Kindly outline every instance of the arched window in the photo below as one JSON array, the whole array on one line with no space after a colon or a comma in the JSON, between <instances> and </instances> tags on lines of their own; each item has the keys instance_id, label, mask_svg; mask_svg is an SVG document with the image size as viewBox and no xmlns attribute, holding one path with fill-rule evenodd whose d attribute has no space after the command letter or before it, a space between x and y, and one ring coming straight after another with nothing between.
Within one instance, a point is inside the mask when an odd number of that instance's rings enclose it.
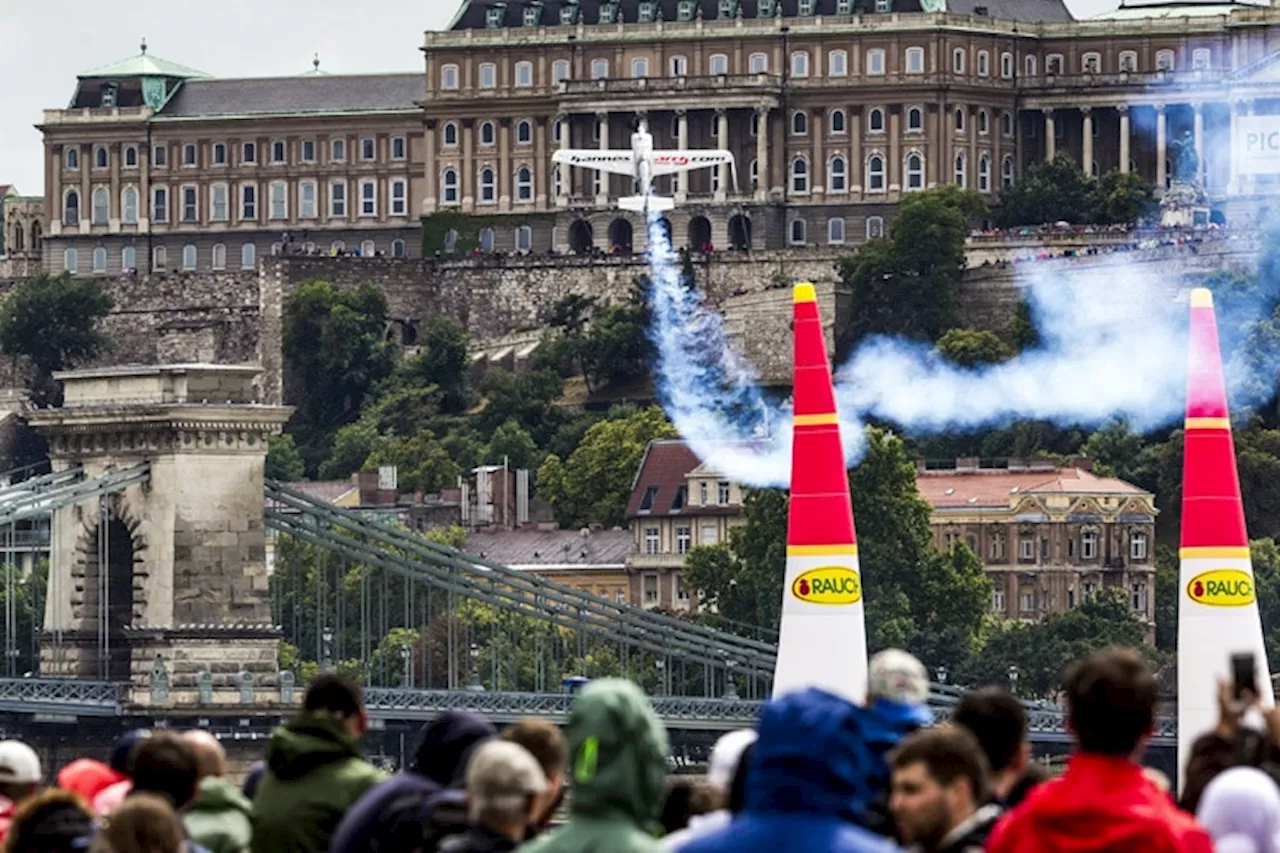
<instances>
[{"instance_id":1,"label":"arched window","mask_svg":"<svg viewBox=\"0 0 1280 853\"><path fill-rule=\"evenodd\" d=\"M63 221L65 225L73 226L79 224L79 194L77 190L73 189L67 190L64 198L63 215Z\"/></svg>"},{"instance_id":2,"label":"arched window","mask_svg":"<svg viewBox=\"0 0 1280 853\"><path fill-rule=\"evenodd\" d=\"M107 224L109 216L109 195L108 190L104 187L98 187L93 190L92 197L92 215L91 220L93 224Z\"/></svg>"},{"instance_id":3,"label":"arched window","mask_svg":"<svg viewBox=\"0 0 1280 853\"><path fill-rule=\"evenodd\" d=\"M459 67L455 64L447 64L441 67L441 88L445 90L457 90L460 86L460 82Z\"/></svg>"},{"instance_id":4,"label":"arched window","mask_svg":"<svg viewBox=\"0 0 1280 853\"><path fill-rule=\"evenodd\" d=\"M530 226L522 225L515 228L515 247L517 251L522 251L527 252L532 250L532 230Z\"/></svg>"},{"instance_id":5,"label":"arched window","mask_svg":"<svg viewBox=\"0 0 1280 853\"><path fill-rule=\"evenodd\" d=\"M496 66L494 63L481 63L479 67L479 87L483 89L491 89L496 88L497 79Z\"/></svg>"},{"instance_id":6,"label":"arched window","mask_svg":"<svg viewBox=\"0 0 1280 853\"><path fill-rule=\"evenodd\" d=\"M496 140L496 136L494 122L486 121L480 125L480 144L483 146L493 146Z\"/></svg>"},{"instance_id":7,"label":"arched window","mask_svg":"<svg viewBox=\"0 0 1280 853\"><path fill-rule=\"evenodd\" d=\"M965 109L962 107L957 107L954 113L955 131L963 132L965 129Z\"/></svg>"},{"instance_id":8,"label":"arched window","mask_svg":"<svg viewBox=\"0 0 1280 853\"><path fill-rule=\"evenodd\" d=\"M1002 134L1007 137L1012 137L1014 133L1014 125L1013 114L1010 112L1006 111L1002 113Z\"/></svg>"},{"instance_id":9,"label":"arched window","mask_svg":"<svg viewBox=\"0 0 1280 853\"><path fill-rule=\"evenodd\" d=\"M393 240L391 246L391 253L393 258L400 259L407 257L405 240L396 238L398 239Z\"/></svg>"},{"instance_id":10,"label":"arched window","mask_svg":"<svg viewBox=\"0 0 1280 853\"><path fill-rule=\"evenodd\" d=\"M69 170L79 170L79 149L72 147L65 149L65 168Z\"/></svg>"},{"instance_id":11,"label":"arched window","mask_svg":"<svg viewBox=\"0 0 1280 853\"><path fill-rule=\"evenodd\" d=\"M878 154L873 154L867 159L866 180L866 187L869 192L883 192L885 188L885 179L884 158Z\"/></svg>"},{"instance_id":12,"label":"arched window","mask_svg":"<svg viewBox=\"0 0 1280 853\"><path fill-rule=\"evenodd\" d=\"M450 167L443 170L441 180L441 199L444 204L457 204L459 201L459 190L458 173L455 168Z\"/></svg>"},{"instance_id":13,"label":"arched window","mask_svg":"<svg viewBox=\"0 0 1280 853\"><path fill-rule=\"evenodd\" d=\"M794 51L791 55L791 76L794 78L805 78L809 77L809 53L806 51Z\"/></svg>"},{"instance_id":14,"label":"arched window","mask_svg":"<svg viewBox=\"0 0 1280 853\"><path fill-rule=\"evenodd\" d=\"M882 133L885 129L884 111L878 107L870 110L868 114L868 131L875 133Z\"/></svg>"},{"instance_id":15,"label":"arched window","mask_svg":"<svg viewBox=\"0 0 1280 853\"><path fill-rule=\"evenodd\" d=\"M1003 160L1002 165L1002 186L1006 189L1013 186L1015 178L1015 169L1014 160L1011 155L1006 155Z\"/></svg>"},{"instance_id":16,"label":"arched window","mask_svg":"<svg viewBox=\"0 0 1280 853\"><path fill-rule=\"evenodd\" d=\"M360 254L363 257L372 257L376 255L376 245L374 241L370 240L366 240L361 243Z\"/></svg>"},{"instance_id":17,"label":"arched window","mask_svg":"<svg viewBox=\"0 0 1280 853\"><path fill-rule=\"evenodd\" d=\"M153 249L152 266L152 270L163 270L167 269L167 248L164 246L158 246Z\"/></svg>"},{"instance_id":18,"label":"arched window","mask_svg":"<svg viewBox=\"0 0 1280 853\"><path fill-rule=\"evenodd\" d=\"M987 135L989 132L989 114L985 108L978 111L978 133L981 135Z\"/></svg>"},{"instance_id":19,"label":"arched window","mask_svg":"<svg viewBox=\"0 0 1280 853\"><path fill-rule=\"evenodd\" d=\"M215 270L221 270L225 269L226 263L226 246L223 244L216 244L212 247L211 258L211 268Z\"/></svg>"},{"instance_id":20,"label":"arched window","mask_svg":"<svg viewBox=\"0 0 1280 853\"><path fill-rule=\"evenodd\" d=\"M138 219L138 205L139 199L138 190L131 186L124 189L122 195L122 218L123 222L130 224L136 223Z\"/></svg>"},{"instance_id":21,"label":"arched window","mask_svg":"<svg viewBox=\"0 0 1280 853\"><path fill-rule=\"evenodd\" d=\"M458 126L452 122L446 122L443 127L443 147L456 147L458 144Z\"/></svg>"},{"instance_id":22,"label":"arched window","mask_svg":"<svg viewBox=\"0 0 1280 853\"><path fill-rule=\"evenodd\" d=\"M924 188L924 163L923 158L918 152L910 152L905 159L906 183L907 190L916 190Z\"/></svg>"},{"instance_id":23,"label":"arched window","mask_svg":"<svg viewBox=\"0 0 1280 853\"><path fill-rule=\"evenodd\" d=\"M845 242L845 219L837 216L828 220L828 231L827 242L831 245L839 245Z\"/></svg>"},{"instance_id":24,"label":"arched window","mask_svg":"<svg viewBox=\"0 0 1280 853\"><path fill-rule=\"evenodd\" d=\"M531 144L533 140L533 127L531 122L527 120L522 120L517 125L517 131L516 138L517 144Z\"/></svg>"},{"instance_id":25,"label":"arched window","mask_svg":"<svg viewBox=\"0 0 1280 853\"><path fill-rule=\"evenodd\" d=\"M828 175L828 190L833 193L842 193L847 191L847 171L846 162L843 156L837 155L831 158Z\"/></svg>"},{"instance_id":26,"label":"arched window","mask_svg":"<svg viewBox=\"0 0 1280 853\"><path fill-rule=\"evenodd\" d=\"M479 175L480 194L479 199L479 203L494 203L496 200L496 186L495 171L490 167L486 166L481 168Z\"/></svg>"},{"instance_id":27,"label":"arched window","mask_svg":"<svg viewBox=\"0 0 1280 853\"><path fill-rule=\"evenodd\" d=\"M1090 52L1083 54L1081 60L1081 69L1083 73L1090 74L1100 74L1102 70L1101 59L1101 55L1096 52Z\"/></svg>"},{"instance_id":28,"label":"arched window","mask_svg":"<svg viewBox=\"0 0 1280 853\"><path fill-rule=\"evenodd\" d=\"M965 155L961 152L956 154L954 162L954 180L957 185L961 187L966 187L967 172Z\"/></svg>"},{"instance_id":29,"label":"arched window","mask_svg":"<svg viewBox=\"0 0 1280 853\"><path fill-rule=\"evenodd\" d=\"M183 269L189 271L195 270L197 265L197 246L188 244L183 247L182 260Z\"/></svg>"},{"instance_id":30,"label":"arched window","mask_svg":"<svg viewBox=\"0 0 1280 853\"><path fill-rule=\"evenodd\" d=\"M138 150L136 146L129 146L125 148L125 168L136 168L138 165Z\"/></svg>"},{"instance_id":31,"label":"arched window","mask_svg":"<svg viewBox=\"0 0 1280 853\"><path fill-rule=\"evenodd\" d=\"M922 47L908 47L905 53L905 68L907 74L920 74L924 73L924 51Z\"/></svg>"},{"instance_id":32,"label":"arched window","mask_svg":"<svg viewBox=\"0 0 1280 853\"><path fill-rule=\"evenodd\" d=\"M953 52L953 72L956 74L964 74L966 63L966 51L962 48L956 48Z\"/></svg>"},{"instance_id":33,"label":"arched window","mask_svg":"<svg viewBox=\"0 0 1280 853\"><path fill-rule=\"evenodd\" d=\"M566 60L558 60L553 63L552 70L552 83L558 83L568 79L570 71L570 63Z\"/></svg>"},{"instance_id":34,"label":"arched window","mask_svg":"<svg viewBox=\"0 0 1280 853\"><path fill-rule=\"evenodd\" d=\"M1156 71L1170 71L1174 70L1175 64L1175 56L1174 51L1166 49L1157 52L1156 57Z\"/></svg>"},{"instance_id":35,"label":"arched window","mask_svg":"<svg viewBox=\"0 0 1280 853\"><path fill-rule=\"evenodd\" d=\"M534 192L533 173L531 168L527 166L520 166L516 173L516 193L517 201L526 202L532 201Z\"/></svg>"},{"instance_id":36,"label":"arched window","mask_svg":"<svg viewBox=\"0 0 1280 853\"><path fill-rule=\"evenodd\" d=\"M515 69L515 86L523 88L533 87L533 66L532 62L524 61L516 62Z\"/></svg>"},{"instance_id":37,"label":"arched window","mask_svg":"<svg viewBox=\"0 0 1280 853\"><path fill-rule=\"evenodd\" d=\"M108 168L109 162L108 153L105 147L99 146L94 149L94 167L97 169L104 169Z\"/></svg>"},{"instance_id":38,"label":"arched window","mask_svg":"<svg viewBox=\"0 0 1280 853\"><path fill-rule=\"evenodd\" d=\"M97 274L106 273L107 269L107 250L103 247L98 247L93 250L92 257L92 272Z\"/></svg>"},{"instance_id":39,"label":"arched window","mask_svg":"<svg viewBox=\"0 0 1280 853\"><path fill-rule=\"evenodd\" d=\"M449 229L446 234L444 240L444 250L448 253L453 253L456 249L459 236L458 232L454 229Z\"/></svg>"},{"instance_id":40,"label":"arched window","mask_svg":"<svg viewBox=\"0 0 1280 853\"><path fill-rule=\"evenodd\" d=\"M1024 59L1024 72L1025 76L1032 77L1036 76L1037 72L1037 60L1035 55L1027 54Z\"/></svg>"},{"instance_id":41,"label":"arched window","mask_svg":"<svg viewBox=\"0 0 1280 853\"><path fill-rule=\"evenodd\" d=\"M757 53L749 55L748 68L750 74L763 74L768 72L768 58L766 54L762 53Z\"/></svg>"},{"instance_id":42,"label":"arched window","mask_svg":"<svg viewBox=\"0 0 1280 853\"><path fill-rule=\"evenodd\" d=\"M1120 72L1129 73L1138 71L1138 55L1136 51L1127 50L1119 52L1118 61L1118 68Z\"/></svg>"},{"instance_id":43,"label":"arched window","mask_svg":"<svg viewBox=\"0 0 1280 853\"><path fill-rule=\"evenodd\" d=\"M252 243L244 243L241 248L241 266L245 268L253 268L256 264L256 246Z\"/></svg>"},{"instance_id":44,"label":"arched window","mask_svg":"<svg viewBox=\"0 0 1280 853\"><path fill-rule=\"evenodd\" d=\"M829 51L828 58L827 76L832 77L844 77L848 75L848 52L842 49Z\"/></svg>"},{"instance_id":45,"label":"arched window","mask_svg":"<svg viewBox=\"0 0 1280 853\"><path fill-rule=\"evenodd\" d=\"M978 191L985 193L990 191L990 157L984 153L980 156L978 172Z\"/></svg>"},{"instance_id":46,"label":"arched window","mask_svg":"<svg viewBox=\"0 0 1280 853\"><path fill-rule=\"evenodd\" d=\"M866 221L866 238L871 239L882 238L884 235L884 227L883 218L879 216L869 216Z\"/></svg>"},{"instance_id":47,"label":"arched window","mask_svg":"<svg viewBox=\"0 0 1280 853\"><path fill-rule=\"evenodd\" d=\"M479 247L482 251L491 252L494 250L495 242L495 233L492 227L487 227L480 230L478 237L479 241Z\"/></svg>"},{"instance_id":48,"label":"arched window","mask_svg":"<svg viewBox=\"0 0 1280 853\"><path fill-rule=\"evenodd\" d=\"M126 246L122 248L121 258L122 262L122 271L131 271L136 270L137 266L136 261L136 249L132 246Z\"/></svg>"},{"instance_id":49,"label":"arched window","mask_svg":"<svg viewBox=\"0 0 1280 853\"><path fill-rule=\"evenodd\" d=\"M790 222L788 235L789 243L796 245L804 245L806 242L806 224L804 219L794 219Z\"/></svg>"},{"instance_id":50,"label":"arched window","mask_svg":"<svg viewBox=\"0 0 1280 853\"><path fill-rule=\"evenodd\" d=\"M806 112L798 111L792 114L792 135L799 136L807 135L807 129L808 117Z\"/></svg>"},{"instance_id":51,"label":"arched window","mask_svg":"<svg viewBox=\"0 0 1280 853\"><path fill-rule=\"evenodd\" d=\"M921 107L913 106L908 109L907 116L907 132L923 132L923 111Z\"/></svg>"},{"instance_id":52,"label":"arched window","mask_svg":"<svg viewBox=\"0 0 1280 853\"><path fill-rule=\"evenodd\" d=\"M798 156L792 161L791 168L791 192L794 194L808 194L809 190L809 183L808 162L804 156Z\"/></svg>"},{"instance_id":53,"label":"arched window","mask_svg":"<svg viewBox=\"0 0 1280 853\"><path fill-rule=\"evenodd\" d=\"M711 76L723 76L728 74L729 63L727 55L723 54L714 54L709 59L709 72Z\"/></svg>"},{"instance_id":54,"label":"arched window","mask_svg":"<svg viewBox=\"0 0 1280 853\"><path fill-rule=\"evenodd\" d=\"M846 116L844 110L840 109L833 109L830 115L830 132L835 135L841 135L847 133L846 122Z\"/></svg>"}]
</instances>

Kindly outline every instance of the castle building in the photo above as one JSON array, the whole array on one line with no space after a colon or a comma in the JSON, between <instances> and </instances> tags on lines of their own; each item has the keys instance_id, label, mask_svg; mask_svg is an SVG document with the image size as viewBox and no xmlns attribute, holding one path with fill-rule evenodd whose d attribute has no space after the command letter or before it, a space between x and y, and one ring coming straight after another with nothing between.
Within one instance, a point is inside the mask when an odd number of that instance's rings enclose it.
<instances>
[{"instance_id":1,"label":"castle building","mask_svg":"<svg viewBox=\"0 0 1280 853\"><path fill-rule=\"evenodd\" d=\"M660 148L729 148L737 166L659 178L658 190L679 200L667 223L677 246L754 249L853 244L884 233L904 193L954 182L993 200L1030 165L1063 151L1091 173L1136 172L1162 192L1188 161L1219 218L1236 225L1265 216L1280 170L1268 157L1233 156L1233 141L1269 128L1280 99L1280 53L1274 49L1280 14L1266 5L1166 0L1075 22L1061 0L466 0L447 31L426 33L421 72L362 76L313 74L273 79L220 80L147 54L80 75L69 108L45 112L46 264L83 273L249 267L266 251L357 251L390 255L471 251L629 251L645 247L644 224L612 203L632 190L628 178L552 166L555 148L626 148L635 119L645 116ZM1198 157L1179 158L1191 143Z\"/></svg>"}]
</instances>

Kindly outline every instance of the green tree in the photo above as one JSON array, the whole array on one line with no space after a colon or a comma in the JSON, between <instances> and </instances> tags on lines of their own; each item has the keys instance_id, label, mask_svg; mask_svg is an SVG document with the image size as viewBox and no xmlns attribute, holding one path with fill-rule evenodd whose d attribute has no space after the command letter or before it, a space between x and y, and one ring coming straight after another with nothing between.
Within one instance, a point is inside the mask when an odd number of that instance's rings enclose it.
<instances>
[{"instance_id":1,"label":"green tree","mask_svg":"<svg viewBox=\"0 0 1280 853\"><path fill-rule=\"evenodd\" d=\"M376 426L371 420L363 419L339 429L332 443L332 450L328 458L319 467L319 477L324 480L343 479L360 470L373 451L379 438Z\"/></svg>"},{"instance_id":2,"label":"green tree","mask_svg":"<svg viewBox=\"0 0 1280 853\"><path fill-rule=\"evenodd\" d=\"M112 308L112 301L98 279L73 277L68 272L53 276L46 273L21 283L0 305L0 349L9 356L21 359L32 368L27 390L34 404L41 406L60 405L61 389L52 374L83 364L110 347L110 340L97 326Z\"/></svg>"},{"instance_id":3,"label":"green tree","mask_svg":"<svg viewBox=\"0 0 1280 853\"><path fill-rule=\"evenodd\" d=\"M461 412L470 406L470 392L467 381L470 366L468 357L469 337L465 327L454 318L441 314L431 314L426 318L418 340L419 354L404 360L397 365L388 385L419 389L433 387L437 390L439 410L452 415Z\"/></svg>"},{"instance_id":4,"label":"green tree","mask_svg":"<svg viewBox=\"0 0 1280 853\"><path fill-rule=\"evenodd\" d=\"M368 282L352 290L343 290L323 281L304 283L290 296L285 307L283 349L286 364L299 381L294 386L297 408L291 430L297 437L299 449L312 470L327 456L334 430L355 420L371 390L394 369L396 347L384 339L387 311L387 299L381 290Z\"/></svg>"},{"instance_id":5,"label":"green tree","mask_svg":"<svg viewBox=\"0 0 1280 853\"><path fill-rule=\"evenodd\" d=\"M545 445L554 434L562 420L562 415L555 402L563 392L564 382L558 374L550 370L535 370L518 375L496 368L488 371L481 385L481 390L484 397L484 407L477 420L481 431L488 435L508 421L513 421L528 431L539 447Z\"/></svg>"},{"instance_id":6,"label":"green tree","mask_svg":"<svg viewBox=\"0 0 1280 853\"><path fill-rule=\"evenodd\" d=\"M1078 223L1090 221L1094 210L1094 194L1092 182L1069 155L1060 152L1050 160L1031 165L1023 176L1000 194L1000 204L993 212L996 223L1002 227L1038 225L1060 221Z\"/></svg>"},{"instance_id":7,"label":"green tree","mask_svg":"<svg viewBox=\"0 0 1280 853\"><path fill-rule=\"evenodd\" d=\"M972 368L999 363L1007 360L1013 356L1013 350L993 332L958 328L949 330L938 339L935 346L937 352L945 358L961 367Z\"/></svg>"},{"instance_id":8,"label":"green tree","mask_svg":"<svg viewBox=\"0 0 1280 853\"><path fill-rule=\"evenodd\" d=\"M1024 297L1019 301L1010 324L1008 335L1013 347L1016 352L1023 352L1039 345L1041 340L1039 332L1035 325L1033 314L1030 302Z\"/></svg>"},{"instance_id":9,"label":"green tree","mask_svg":"<svg viewBox=\"0 0 1280 853\"><path fill-rule=\"evenodd\" d=\"M1123 172L1115 168L1101 177L1093 186L1091 221L1100 224L1133 224L1141 217L1149 213L1152 205L1153 189L1137 171Z\"/></svg>"},{"instance_id":10,"label":"green tree","mask_svg":"<svg viewBox=\"0 0 1280 853\"><path fill-rule=\"evenodd\" d=\"M455 484L462 471L432 431L424 429L407 438L396 436L383 436L378 438L372 451L362 465L363 470L376 470L379 466L392 465L397 467L398 487L402 490L436 493Z\"/></svg>"},{"instance_id":11,"label":"green tree","mask_svg":"<svg viewBox=\"0 0 1280 853\"><path fill-rule=\"evenodd\" d=\"M1180 566L1178 554L1174 548L1160 547L1156 551L1155 599L1156 647L1165 652L1176 652L1177 646L1179 611L1179 602L1181 597Z\"/></svg>"},{"instance_id":12,"label":"green tree","mask_svg":"<svg viewBox=\"0 0 1280 853\"><path fill-rule=\"evenodd\" d=\"M604 384L622 384L646 377L655 352L649 333L652 316L646 293L647 283L643 280L637 282L627 303L611 306L596 314L578 352L578 356L590 378L596 386Z\"/></svg>"},{"instance_id":13,"label":"green tree","mask_svg":"<svg viewBox=\"0 0 1280 853\"><path fill-rule=\"evenodd\" d=\"M267 478L288 482L303 480L306 474L305 463L298 451L292 435L283 434L269 439L267 456L263 475Z\"/></svg>"},{"instance_id":14,"label":"green tree","mask_svg":"<svg viewBox=\"0 0 1280 853\"><path fill-rule=\"evenodd\" d=\"M951 186L904 196L888 238L868 241L840 262L841 282L850 289L854 308L847 338L852 344L871 334L888 334L933 340L957 323L959 283L965 268L964 248L968 219L981 214L986 208L978 194Z\"/></svg>"},{"instance_id":15,"label":"green tree","mask_svg":"<svg viewBox=\"0 0 1280 853\"><path fill-rule=\"evenodd\" d=\"M1274 539L1257 539L1250 542L1250 550L1253 567L1259 614L1264 631L1264 638L1268 661L1280 660L1280 547Z\"/></svg>"},{"instance_id":16,"label":"green tree","mask_svg":"<svg viewBox=\"0 0 1280 853\"><path fill-rule=\"evenodd\" d=\"M502 464L505 459L511 468L536 470L541 461L542 455L529 432L513 419L509 419L494 431L483 452L483 463L496 465Z\"/></svg>"},{"instance_id":17,"label":"green tree","mask_svg":"<svg viewBox=\"0 0 1280 853\"><path fill-rule=\"evenodd\" d=\"M652 407L637 411L627 417L597 422L587 429L580 444L565 461L552 454L544 460L536 475L539 496L551 503L562 526L569 528L584 527L596 522L607 527L623 524L626 501L637 467L650 440L675 437L676 432L660 409Z\"/></svg>"}]
</instances>

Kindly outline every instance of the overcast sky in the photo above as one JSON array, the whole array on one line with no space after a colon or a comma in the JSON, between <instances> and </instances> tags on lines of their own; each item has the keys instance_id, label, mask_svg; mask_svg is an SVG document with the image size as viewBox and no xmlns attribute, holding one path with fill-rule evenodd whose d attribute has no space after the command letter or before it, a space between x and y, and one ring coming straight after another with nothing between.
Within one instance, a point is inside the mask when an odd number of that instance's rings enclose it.
<instances>
[{"instance_id":1,"label":"overcast sky","mask_svg":"<svg viewBox=\"0 0 1280 853\"><path fill-rule=\"evenodd\" d=\"M424 30L446 27L458 5L458 0L374 0L364 5L342 0L105 0L0 0L0 79L5 83L0 102L0 183L14 183L24 194L37 195L43 191L42 140L33 126L41 120L43 109L64 107L72 96L77 73L135 55L144 36L151 54L221 77L294 74L310 70L313 55L319 53L322 69L334 73L413 71L422 67L418 51ZM1086 16L1115 6L1117 0L1067 0L1076 16Z\"/></svg>"}]
</instances>

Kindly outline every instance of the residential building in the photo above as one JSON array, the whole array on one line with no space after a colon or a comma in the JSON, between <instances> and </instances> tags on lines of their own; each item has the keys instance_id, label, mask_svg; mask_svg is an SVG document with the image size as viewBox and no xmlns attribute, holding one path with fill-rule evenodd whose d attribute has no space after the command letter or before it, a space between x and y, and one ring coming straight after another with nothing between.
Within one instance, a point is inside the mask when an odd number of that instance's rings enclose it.
<instances>
[{"instance_id":1,"label":"residential building","mask_svg":"<svg viewBox=\"0 0 1280 853\"><path fill-rule=\"evenodd\" d=\"M631 586L627 563L632 547L630 532L619 530L560 530L550 523L535 529L469 532L464 549L467 553L517 570L538 574L558 583L621 603L636 603L630 596Z\"/></svg>"},{"instance_id":2,"label":"residential building","mask_svg":"<svg viewBox=\"0 0 1280 853\"><path fill-rule=\"evenodd\" d=\"M976 458L959 458L953 468L935 469L918 462L917 488L933 509L931 523L935 546L943 550L963 541L981 560L994 585L992 611L1007 619L1034 620L1069 609L1101 590L1122 589L1135 616L1145 625L1148 641L1155 638L1155 496L1120 479L1094 475L1088 459L1074 459L1068 468L1042 460L1010 460L1005 468L982 468Z\"/></svg>"},{"instance_id":3,"label":"residential building","mask_svg":"<svg viewBox=\"0 0 1280 853\"><path fill-rule=\"evenodd\" d=\"M685 442L678 440L651 441L640 463L628 502L626 514L633 550L630 560L632 598L639 606L680 611L692 609L697 605L681 578L686 553L695 545L714 545L727 542L731 528L742 523L742 490L739 485L719 475L714 468L714 459L702 463Z\"/></svg>"},{"instance_id":4,"label":"residential building","mask_svg":"<svg viewBox=\"0 0 1280 853\"><path fill-rule=\"evenodd\" d=\"M281 251L409 256L420 250L421 183L424 170L421 108L422 74L334 75L315 73L286 78L220 79L149 54L145 43L137 56L79 75L69 106L44 113L46 227L43 254L47 268L83 274L118 274L122 271L210 271L255 268L259 257Z\"/></svg>"}]
</instances>

